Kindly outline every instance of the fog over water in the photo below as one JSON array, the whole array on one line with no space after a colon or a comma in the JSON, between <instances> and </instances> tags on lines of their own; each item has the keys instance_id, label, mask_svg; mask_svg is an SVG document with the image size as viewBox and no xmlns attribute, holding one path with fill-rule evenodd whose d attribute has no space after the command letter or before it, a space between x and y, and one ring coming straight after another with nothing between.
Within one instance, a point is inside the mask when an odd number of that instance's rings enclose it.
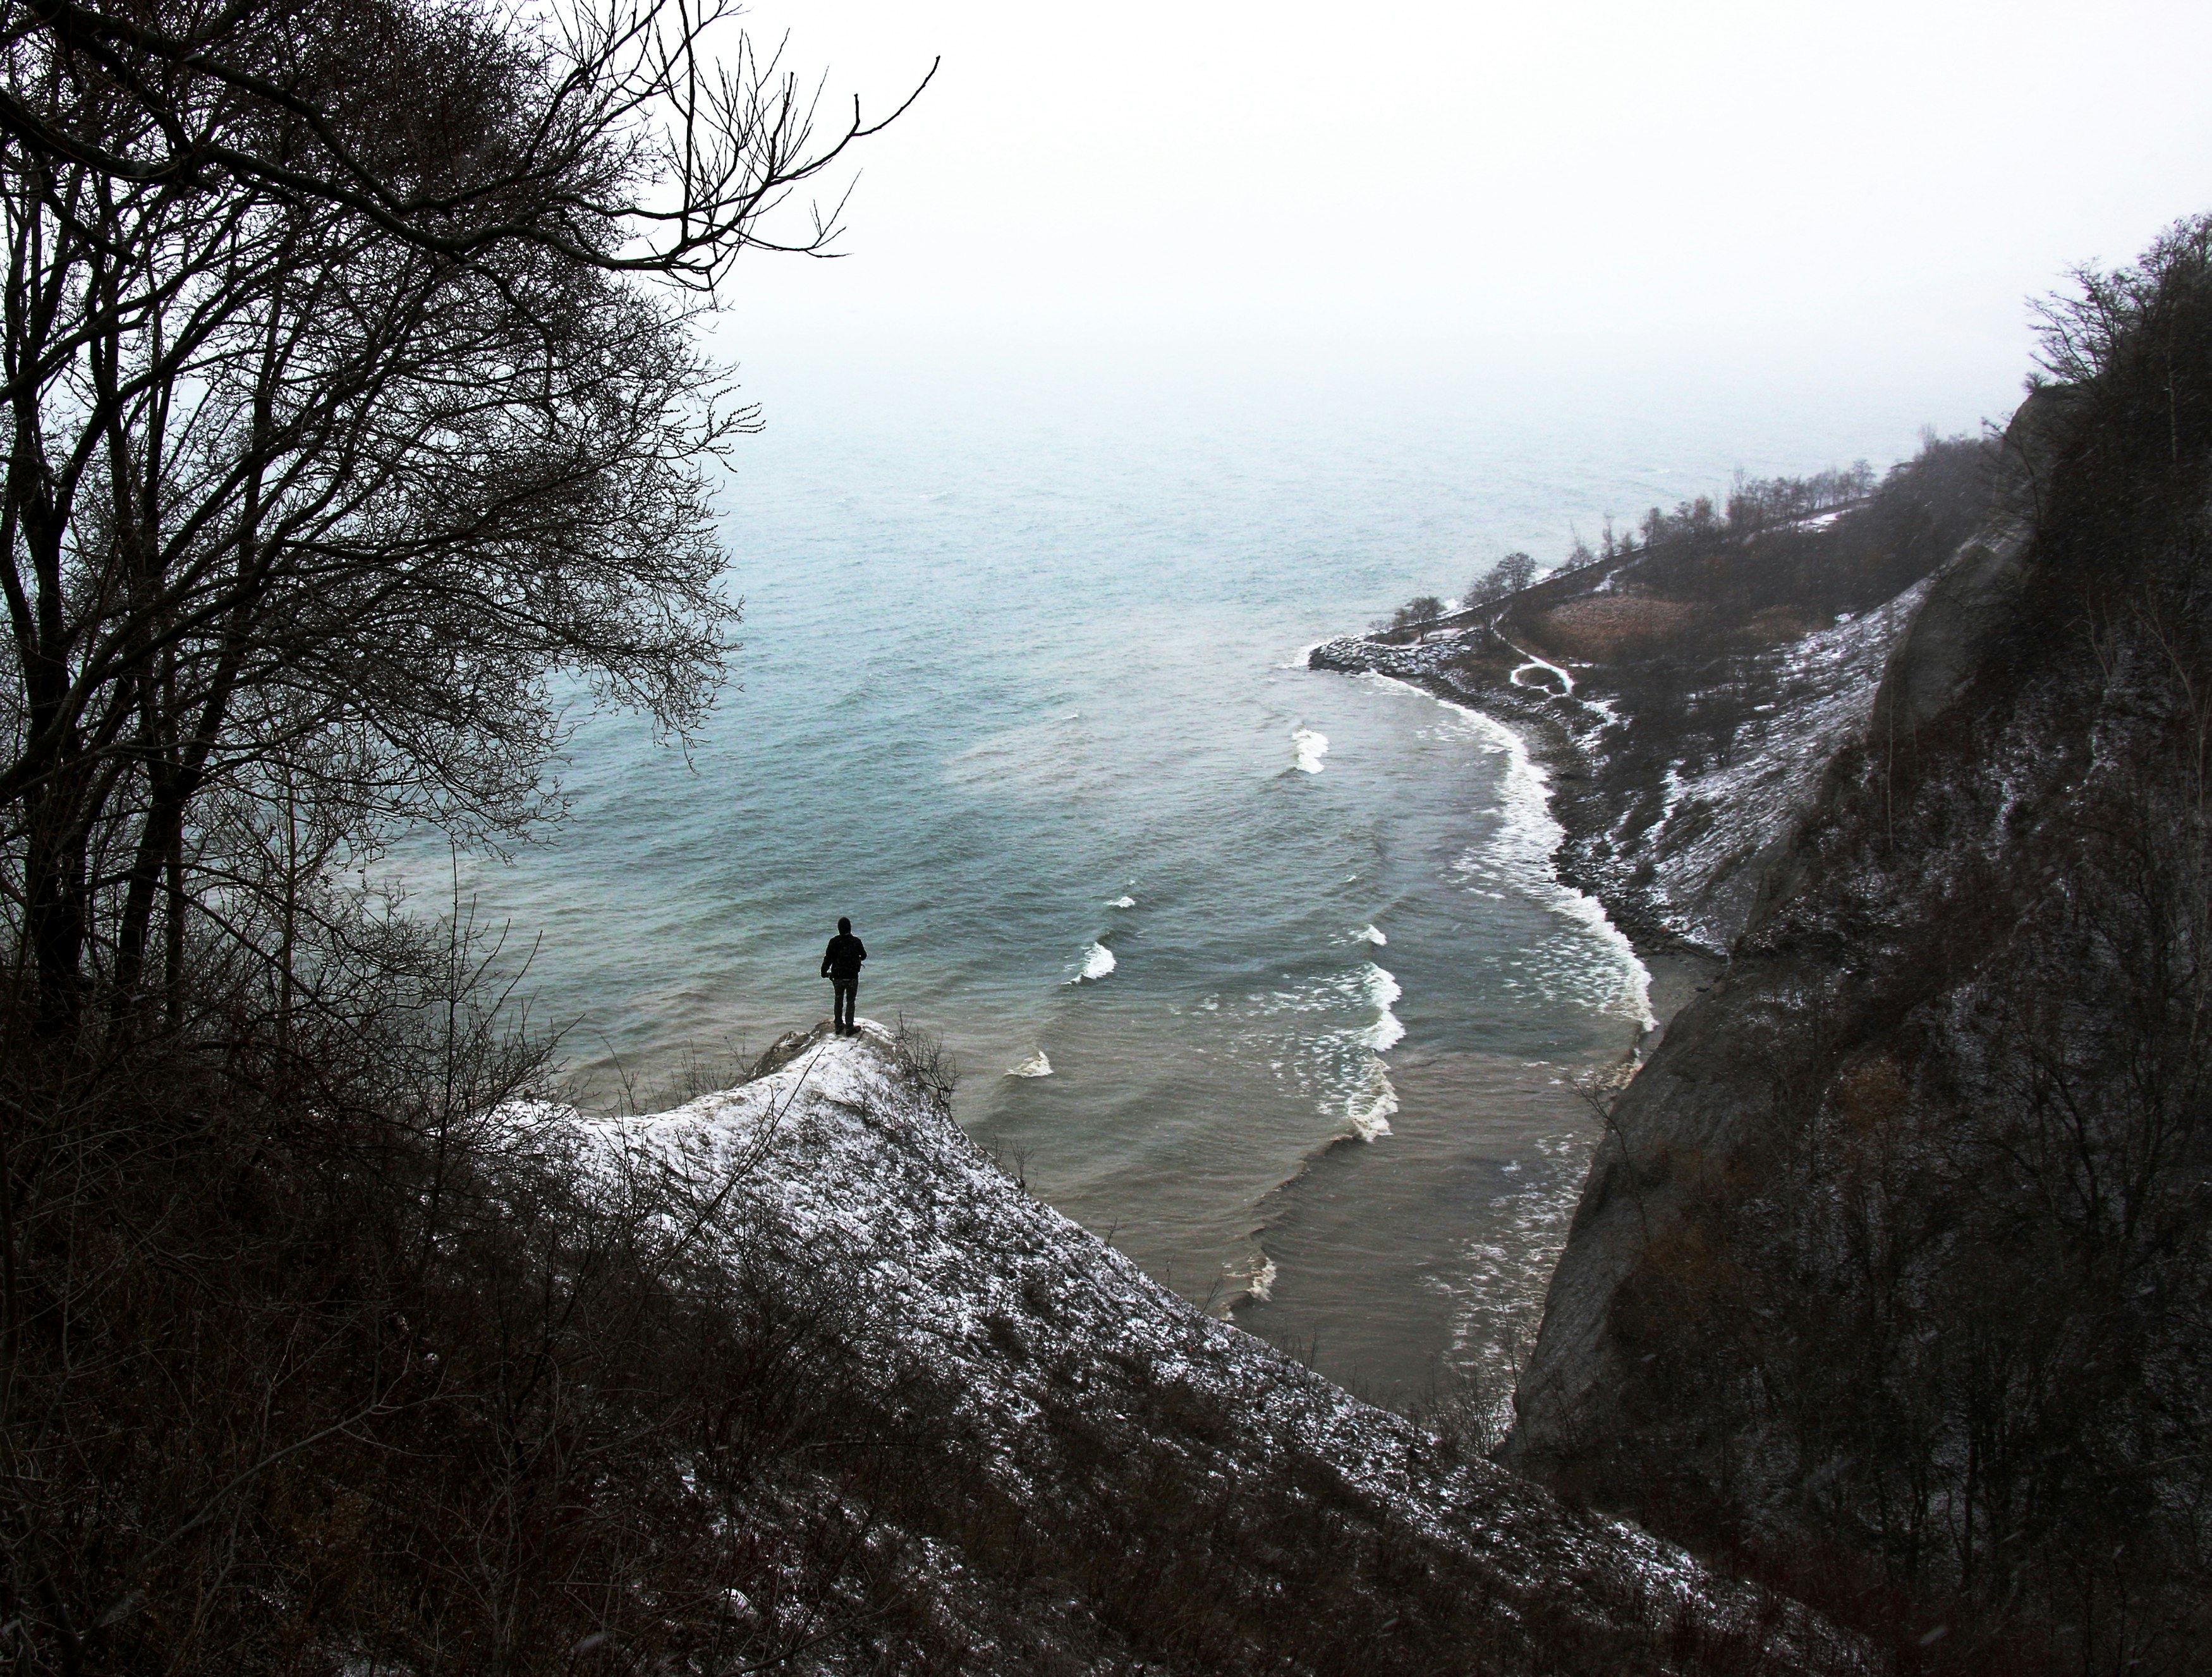
<instances>
[{"instance_id":1,"label":"fog over water","mask_svg":"<svg viewBox=\"0 0 2212 1677\"><path fill-rule=\"evenodd\" d=\"M956 393L1001 362L1171 379L1192 366L1279 369L1356 393L1380 365L1466 386L1504 369L1598 392L1620 381L1908 397L1936 404L2017 383L2030 343L2022 298L2047 290L2072 263L2127 261L2173 218L2212 207L2212 106L2199 84L2212 45L2212 9L2189 0L1869 0L1833 7L1762 0L1565 0L1542 6L1391 0L1347 9L1307 0L1133 0L1109 12L988 0L759 0L744 21L812 82L826 74L825 124L856 94L871 116L888 111L940 58L934 82L904 118L861 151L841 262L741 264L730 335L772 401L844 364L868 377L917 367Z\"/></svg>"}]
</instances>

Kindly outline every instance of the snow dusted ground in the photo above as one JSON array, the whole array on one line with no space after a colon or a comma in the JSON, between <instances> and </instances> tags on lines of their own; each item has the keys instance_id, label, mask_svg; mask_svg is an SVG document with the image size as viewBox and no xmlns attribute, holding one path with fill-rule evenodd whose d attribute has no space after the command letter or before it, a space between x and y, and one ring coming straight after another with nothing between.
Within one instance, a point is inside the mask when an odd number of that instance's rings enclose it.
<instances>
[{"instance_id":1,"label":"snow dusted ground","mask_svg":"<svg viewBox=\"0 0 2212 1677\"><path fill-rule=\"evenodd\" d=\"M1805 1612L1707 1571L1683 1552L1626 1524L1576 1511L1532 1484L1483 1461L1466 1459L1403 1419L1363 1404L1295 1361L1157 1285L1113 1247L1028 1194L969 1139L901 1037L867 1020L854 1037L794 1033L769 1051L754 1080L655 1115L579 1121L610 1156L660 1164L710 1194L718 1214L770 1229L777 1261L837 1282L860 1303L857 1366L890 1403L918 1379L953 1397L959 1431L978 1446L999 1487L1042 1521L1084 1491L1077 1438L1119 1437L1172 1452L1209 1480L1262 1486L1327 1482L1330 1493L1416 1552L1439 1547L1471 1566L1490 1621L1583 1625L1601 1635L1692 1622L1747 1633L1765 1645L1770 1669L1856 1669L1852 1649Z\"/></svg>"},{"instance_id":2,"label":"snow dusted ground","mask_svg":"<svg viewBox=\"0 0 2212 1677\"><path fill-rule=\"evenodd\" d=\"M1812 802L1826 765L1839 748L1863 735L1887 662L1930 586L1924 579L1888 603L1787 645L1761 686L1767 700L1737 732L1726 763L1698 765L1678 758L1663 771L1663 799L1655 821L1647 805L1632 805L1607 837L1610 854L1585 863L1607 898L1640 890L1642 913L1676 935L1713 953L1725 953L1749 918L1765 858L1784 842Z\"/></svg>"}]
</instances>

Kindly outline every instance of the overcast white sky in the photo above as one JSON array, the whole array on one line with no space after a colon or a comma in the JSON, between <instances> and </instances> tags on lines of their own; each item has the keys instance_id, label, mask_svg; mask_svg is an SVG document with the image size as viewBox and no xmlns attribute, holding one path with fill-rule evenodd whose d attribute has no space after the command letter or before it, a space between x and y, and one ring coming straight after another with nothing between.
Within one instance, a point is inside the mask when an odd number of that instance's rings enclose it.
<instances>
[{"instance_id":1,"label":"overcast white sky","mask_svg":"<svg viewBox=\"0 0 2212 1677\"><path fill-rule=\"evenodd\" d=\"M841 365L920 376L1008 362L1140 379L1232 363L1298 366L1326 381L1512 371L1586 385L1678 377L1844 389L1887 384L1925 395L1947 425L2010 399L2029 349L2023 297L2050 289L2073 262L2125 260L2176 216L2212 207L2212 3L1936 0L1844 4L1380 0L1353 8L1291 0L1130 0L1112 8L964 0L761 0L748 23L757 39L789 33L789 58L881 110L942 55L939 77L911 113L866 149L840 262L749 259L723 331L763 394Z\"/></svg>"}]
</instances>

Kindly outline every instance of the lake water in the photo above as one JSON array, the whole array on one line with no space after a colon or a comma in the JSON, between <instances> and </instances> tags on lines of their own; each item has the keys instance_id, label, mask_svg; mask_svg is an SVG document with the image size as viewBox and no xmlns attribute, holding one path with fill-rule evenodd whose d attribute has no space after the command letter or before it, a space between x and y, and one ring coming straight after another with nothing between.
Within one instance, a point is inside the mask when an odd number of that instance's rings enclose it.
<instances>
[{"instance_id":1,"label":"lake water","mask_svg":"<svg viewBox=\"0 0 2212 1677\"><path fill-rule=\"evenodd\" d=\"M725 505L746 627L738 677L688 762L622 718L588 725L566 771L574 817L513 861L470 870L481 908L540 941L529 981L536 1017L570 1021L569 1060L603 1101L623 1075L650 1089L686 1054L766 1042L829 1012L816 964L841 913L869 946L860 1011L939 1032L962 1066L961 1120L1039 1193L1178 1288L1373 1392L1417 1386L1443 1361L1496 1360L1529 1330L1593 1134L1575 1082L1630 1054L1648 1017L1647 973L1596 908L1552 879L1541 777L1510 731L1397 684L1303 670L1302 651L1420 591L1451 594L1510 547L1556 561L1576 528L1723 485L1732 469L1800 471L1910 449L1911 416L1644 411L1371 406L1363 418L1230 401L1102 411L1044 400L948 413L921 402L782 412L740 452Z\"/></svg>"}]
</instances>

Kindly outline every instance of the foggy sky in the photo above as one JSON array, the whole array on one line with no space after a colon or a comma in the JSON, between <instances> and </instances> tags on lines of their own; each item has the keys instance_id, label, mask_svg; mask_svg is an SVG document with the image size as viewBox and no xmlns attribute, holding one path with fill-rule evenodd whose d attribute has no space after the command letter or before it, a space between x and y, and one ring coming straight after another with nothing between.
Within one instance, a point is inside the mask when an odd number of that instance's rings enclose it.
<instances>
[{"instance_id":1,"label":"foggy sky","mask_svg":"<svg viewBox=\"0 0 2212 1677\"><path fill-rule=\"evenodd\" d=\"M1344 9L1290 0L1133 0L1114 8L964 1L770 0L746 20L757 40L788 33L788 61L879 112L942 56L937 80L903 120L866 148L839 262L748 258L719 332L769 391L840 368L876 378L1004 366L1139 380L1231 365L1298 368L1319 384L1492 375L1586 383L1698 378L1745 386L1894 389L1949 425L2014 399L2031 344L2023 298L2057 285L2069 264L2127 260L2167 222L2212 205L2212 102L2203 97L2212 11L2205 3L1650 3L1447 4L1399 0Z\"/></svg>"}]
</instances>

